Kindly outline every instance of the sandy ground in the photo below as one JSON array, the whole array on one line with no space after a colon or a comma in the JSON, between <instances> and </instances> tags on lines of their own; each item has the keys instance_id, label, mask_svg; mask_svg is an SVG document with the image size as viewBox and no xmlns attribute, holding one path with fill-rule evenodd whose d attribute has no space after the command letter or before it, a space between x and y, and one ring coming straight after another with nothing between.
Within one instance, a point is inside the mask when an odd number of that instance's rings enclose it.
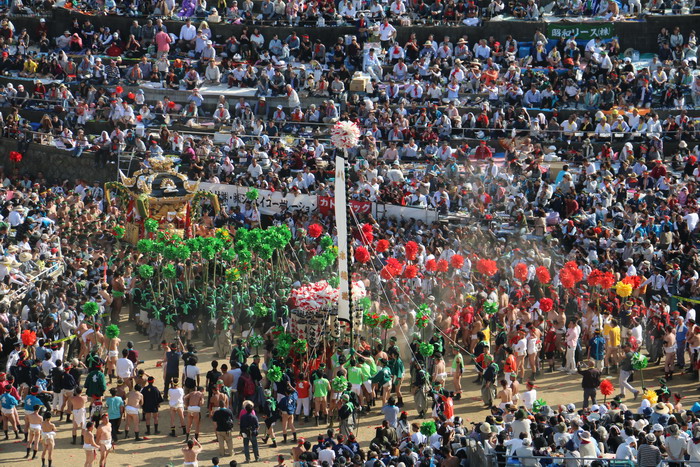
<instances>
[{"instance_id":1,"label":"sandy ground","mask_svg":"<svg viewBox=\"0 0 700 467\"><path fill-rule=\"evenodd\" d=\"M119 441L115 449L109 456L107 466L153 466L182 465L181 447L185 436L169 437L169 415L166 402L160 413L160 435L149 435L147 440L135 442L131 433L131 439ZM550 405L574 402L579 408L583 402L579 376L556 372L543 374L538 380L538 397L545 399ZM488 413L481 402L479 385L472 383L475 378L474 370L470 367L465 374L462 382L464 391L462 399L455 402L455 413L472 422L481 421ZM71 444L71 429L69 424L60 421L57 425L57 434L53 465L57 467L84 465L85 460L84 450ZM122 322L122 341L133 340L145 364L140 367L156 377L156 386L162 387L162 369L156 367L156 361L162 356L157 352L148 350L148 339L135 332L132 324ZM0 440L0 465L6 466L18 462L25 466L41 465L41 451L33 462L25 460L26 445L20 440L13 440L13 434L8 441ZM202 432L200 439L204 449L199 458L201 466L210 466L212 457L219 455L210 419L206 418L202 422ZM700 400L700 393L695 391L697 384L687 376L676 376L669 384L670 391L687 395L683 402L685 407L690 407L696 400ZM359 423L358 438L364 448L373 436L373 428L379 425L383 417L376 406L369 415L362 416ZM261 444L261 464L275 465L277 454L284 454L288 458L292 445L291 436L288 444L279 443L282 435L278 434L278 449L273 449ZM326 426L317 427L312 420L306 424L297 422L297 433L315 443L317 435L325 432ZM644 371L645 380L650 388L658 387L657 380L664 374L661 367L651 367ZM213 352L211 348L197 349L200 356L200 368L203 374L209 370ZM235 456L223 458L220 465L228 465L230 460L245 461L240 438L234 438ZM411 422L417 418L412 397L406 397L404 410L408 411ZM633 402L631 396L626 401L633 411L639 406L639 400ZM618 393L617 375L611 375L613 382ZM638 376L633 385L638 389L641 384ZM141 435L146 432L142 421ZM278 433L281 429L281 422L277 422ZM447 388L452 389L450 380Z\"/></svg>"}]
</instances>

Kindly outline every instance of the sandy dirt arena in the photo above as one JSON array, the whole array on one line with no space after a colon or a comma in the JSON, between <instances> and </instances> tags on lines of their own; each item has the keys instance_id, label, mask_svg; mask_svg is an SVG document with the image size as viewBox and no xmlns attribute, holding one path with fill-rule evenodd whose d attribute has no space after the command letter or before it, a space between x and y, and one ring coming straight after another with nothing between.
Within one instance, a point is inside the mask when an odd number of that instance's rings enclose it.
<instances>
[{"instance_id":1,"label":"sandy dirt arena","mask_svg":"<svg viewBox=\"0 0 700 467\"><path fill-rule=\"evenodd\" d=\"M162 466L183 464L181 452L185 437L177 427L178 438L169 437L170 419L166 401L161 407L159 428L161 433L157 435L147 435L145 440L136 443L132 432L127 440L120 439L108 459L107 466ZM562 372L546 373L537 379L538 397L544 399L549 405L575 403L579 409L582 404L581 378L577 375L569 375ZM455 414L464 417L465 425L482 420L488 415L480 396L480 385L474 383L475 371L466 358L468 366L462 381L464 393L462 399L455 402ZM156 362L163 356L160 352L148 350L148 338L136 332L132 323L121 322L122 344L131 339L145 364L138 366L156 378L156 387L163 388L163 377L162 368L156 368ZM53 465L57 467L84 465L85 455L82 447L71 445L71 425L53 418L57 428L56 444ZM14 440L14 435L10 432L10 439L5 442L0 435L0 466L8 466L16 463L26 466L41 466L41 450L37 455L37 459L30 461L23 458L26 452L26 444L21 440ZM200 439L204 449L199 457L199 466L211 466L211 459L219 454L211 419L203 418ZM689 408L696 400L700 400L700 392L695 391L698 384L687 375L683 376L676 375L667 385L672 392L680 392L686 397L683 401L684 408ZM276 465L276 455L281 454L285 455L287 465L291 465L290 450L294 445L290 436L287 444L281 443L281 422L277 422L278 447L274 450L260 443L261 465ZM379 425L383 418L377 405L371 413L360 416L358 439L365 450L374 433L373 428ZM315 445L317 435L326 432L327 424L316 427L314 420L305 423L296 420L297 434L308 439ZM203 385L213 357L213 348L197 348ZM234 456L222 458L220 465L228 466L230 460L245 461L237 424L234 429ZM663 367L651 366L643 372L648 388L658 388L658 380L663 374ZM405 397L404 410L408 411L410 421L418 420L412 397ZM639 406L641 398L634 402L629 395L625 401L634 413ZM616 374L609 376L616 389L615 395L620 392ZM641 382L637 371L633 386L639 390ZM141 422L141 436L145 434L145 422ZM446 387L452 390L451 375ZM404 361L408 370L409 363Z\"/></svg>"}]
</instances>

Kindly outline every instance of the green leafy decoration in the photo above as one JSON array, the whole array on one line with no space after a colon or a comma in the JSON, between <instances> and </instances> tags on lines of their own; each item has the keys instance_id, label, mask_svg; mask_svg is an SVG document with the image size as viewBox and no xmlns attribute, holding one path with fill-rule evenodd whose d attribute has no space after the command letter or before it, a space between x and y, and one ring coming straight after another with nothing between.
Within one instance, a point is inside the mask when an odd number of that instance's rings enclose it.
<instances>
[{"instance_id":1,"label":"green leafy decoration","mask_svg":"<svg viewBox=\"0 0 700 467\"><path fill-rule=\"evenodd\" d=\"M150 253L153 247L153 241L149 239L142 239L137 242L137 248L139 252L144 253Z\"/></svg>"},{"instance_id":2,"label":"green leafy decoration","mask_svg":"<svg viewBox=\"0 0 700 467\"><path fill-rule=\"evenodd\" d=\"M308 343L306 339L299 339L294 342L293 347L295 353L299 354L303 354L307 352L308 350Z\"/></svg>"},{"instance_id":3,"label":"green leafy decoration","mask_svg":"<svg viewBox=\"0 0 700 467\"><path fill-rule=\"evenodd\" d=\"M99 310L99 306L96 302L92 301L88 301L83 305L82 310L85 315L89 317L91 317L97 314Z\"/></svg>"},{"instance_id":4,"label":"green leafy decoration","mask_svg":"<svg viewBox=\"0 0 700 467\"><path fill-rule=\"evenodd\" d=\"M247 200L252 202L257 200L260 196L259 191L255 188L251 188L246 194L246 198Z\"/></svg>"},{"instance_id":5,"label":"green leafy decoration","mask_svg":"<svg viewBox=\"0 0 700 467\"><path fill-rule=\"evenodd\" d=\"M272 382L278 382L282 380L282 375L283 377L282 371L278 366L274 365L268 370L267 374L267 378Z\"/></svg>"},{"instance_id":6,"label":"green leafy decoration","mask_svg":"<svg viewBox=\"0 0 700 467\"><path fill-rule=\"evenodd\" d=\"M427 437L429 437L433 435L433 434L437 432L436 423L433 421L426 421L428 422L423 422L420 428L420 433Z\"/></svg>"},{"instance_id":7,"label":"green leafy decoration","mask_svg":"<svg viewBox=\"0 0 700 467\"><path fill-rule=\"evenodd\" d=\"M253 348L257 348L261 346L264 342L263 337L257 334L251 334L246 340L248 346Z\"/></svg>"},{"instance_id":8,"label":"green leafy decoration","mask_svg":"<svg viewBox=\"0 0 700 467\"><path fill-rule=\"evenodd\" d=\"M144 227L147 232L152 233L156 232L158 229L158 223L155 219L151 218L149 218L144 221Z\"/></svg>"},{"instance_id":9,"label":"green leafy decoration","mask_svg":"<svg viewBox=\"0 0 700 467\"><path fill-rule=\"evenodd\" d=\"M161 270L163 275L166 279L172 279L176 278L177 274L176 267L172 264L168 264L163 266Z\"/></svg>"},{"instance_id":10,"label":"green leafy decoration","mask_svg":"<svg viewBox=\"0 0 700 467\"><path fill-rule=\"evenodd\" d=\"M125 234L125 228L121 226L115 226L114 229L115 237L121 239L119 238L123 238Z\"/></svg>"},{"instance_id":11,"label":"green leafy decoration","mask_svg":"<svg viewBox=\"0 0 700 467\"><path fill-rule=\"evenodd\" d=\"M332 389L336 392L344 392L348 387L348 381L345 377L341 376L337 376L332 380L331 385Z\"/></svg>"},{"instance_id":12,"label":"green leafy decoration","mask_svg":"<svg viewBox=\"0 0 700 467\"><path fill-rule=\"evenodd\" d=\"M139 274L140 277L144 279L148 279L152 278L154 274L154 270L152 266L148 265L141 265L138 270Z\"/></svg>"},{"instance_id":13,"label":"green leafy decoration","mask_svg":"<svg viewBox=\"0 0 700 467\"><path fill-rule=\"evenodd\" d=\"M320 244L321 248L324 250L328 249L329 247L333 246L333 240L331 236L329 235L323 235L325 236L321 237Z\"/></svg>"},{"instance_id":14,"label":"green leafy decoration","mask_svg":"<svg viewBox=\"0 0 700 467\"><path fill-rule=\"evenodd\" d=\"M632 366L634 370L642 370L648 366L648 358L637 351L636 353L634 353L631 360Z\"/></svg>"},{"instance_id":15,"label":"green leafy decoration","mask_svg":"<svg viewBox=\"0 0 700 467\"><path fill-rule=\"evenodd\" d=\"M483 305L483 309L486 314L492 315L498 312L498 305L496 302L492 301L486 301Z\"/></svg>"},{"instance_id":16,"label":"green leafy decoration","mask_svg":"<svg viewBox=\"0 0 700 467\"><path fill-rule=\"evenodd\" d=\"M545 400L540 398L534 401L532 406L533 412L539 412L541 411L543 407L547 406L547 404Z\"/></svg>"},{"instance_id":17,"label":"green leafy decoration","mask_svg":"<svg viewBox=\"0 0 700 467\"><path fill-rule=\"evenodd\" d=\"M330 286L334 288L338 288L339 286L340 280L339 276L335 275L334 275L328 279L328 282Z\"/></svg>"},{"instance_id":18,"label":"green leafy decoration","mask_svg":"<svg viewBox=\"0 0 700 467\"><path fill-rule=\"evenodd\" d=\"M270 309L264 304L260 303L256 303L253 308L253 315L257 317L265 317L269 315L270 313Z\"/></svg>"},{"instance_id":19,"label":"green leafy decoration","mask_svg":"<svg viewBox=\"0 0 700 467\"><path fill-rule=\"evenodd\" d=\"M432 356L435 350L434 345L429 343L421 342L419 345L419 350L420 354L426 357Z\"/></svg>"},{"instance_id":20,"label":"green leafy decoration","mask_svg":"<svg viewBox=\"0 0 700 467\"><path fill-rule=\"evenodd\" d=\"M109 339L113 339L118 337L120 335L120 331L119 327L115 324L111 324L105 328L105 334Z\"/></svg>"}]
</instances>

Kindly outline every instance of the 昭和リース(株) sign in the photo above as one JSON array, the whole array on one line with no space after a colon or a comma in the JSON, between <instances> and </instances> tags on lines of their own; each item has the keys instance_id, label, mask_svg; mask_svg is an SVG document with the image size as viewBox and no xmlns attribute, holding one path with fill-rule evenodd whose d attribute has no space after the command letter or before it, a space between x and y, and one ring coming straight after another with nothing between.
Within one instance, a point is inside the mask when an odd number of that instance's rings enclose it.
<instances>
[{"instance_id":1,"label":"\u662d\u548c\u30ea\u30fc\u30b9(\u682a) sign","mask_svg":"<svg viewBox=\"0 0 700 467\"><path fill-rule=\"evenodd\" d=\"M559 39L560 37L569 38L572 36L579 40L588 40L596 38L609 39L615 36L615 29L612 23L579 24L559 23L548 23L547 28L547 37L550 39Z\"/></svg>"}]
</instances>

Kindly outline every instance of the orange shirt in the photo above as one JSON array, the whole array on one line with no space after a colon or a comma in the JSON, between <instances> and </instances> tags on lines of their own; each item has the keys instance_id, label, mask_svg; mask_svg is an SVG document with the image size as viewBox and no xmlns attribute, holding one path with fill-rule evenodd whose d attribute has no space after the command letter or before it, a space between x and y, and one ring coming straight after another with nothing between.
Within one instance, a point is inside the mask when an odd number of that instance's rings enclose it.
<instances>
[{"instance_id":1,"label":"orange shirt","mask_svg":"<svg viewBox=\"0 0 700 467\"><path fill-rule=\"evenodd\" d=\"M513 354L512 354L507 357L507 358L504 365L504 372L507 373L513 373L517 372L517 362Z\"/></svg>"}]
</instances>

